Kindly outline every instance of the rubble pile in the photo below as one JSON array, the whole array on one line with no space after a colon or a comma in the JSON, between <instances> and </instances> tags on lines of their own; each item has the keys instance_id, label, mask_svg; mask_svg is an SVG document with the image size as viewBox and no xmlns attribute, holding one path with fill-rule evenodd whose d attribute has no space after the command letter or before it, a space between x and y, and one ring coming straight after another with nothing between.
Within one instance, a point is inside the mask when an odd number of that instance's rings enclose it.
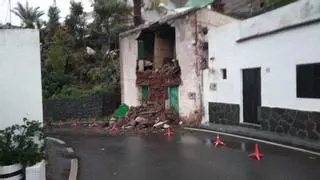
<instances>
[{"instance_id":1,"label":"rubble pile","mask_svg":"<svg viewBox=\"0 0 320 180\"><path fill-rule=\"evenodd\" d=\"M164 65L160 69L154 70L147 70L142 72L138 72L137 70L137 81L136 83L140 85L162 84L169 85L179 85L181 82L180 73L180 67L178 66L174 66L170 64L166 64Z\"/></svg>"},{"instance_id":2,"label":"rubble pile","mask_svg":"<svg viewBox=\"0 0 320 180\"><path fill-rule=\"evenodd\" d=\"M126 129L135 129L156 128L161 128L164 126L173 125L177 125L179 122L179 114L171 110L167 110L163 109L160 105L150 104L146 104L140 106L134 107L130 107L130 108L124 117L119 120L117 124L122 127Z\"/></svg>"},{"instance_id":3,"label":"rubble pile","mask_svg":"<svg viewBox=\"0 0 320 180\"><path fill-rule=\"evenodd\" d=\"M180 75L180 68L176 66L172 66L171 64L166 64L161 68L160 68L158 72L161 74L165 75L168 78L172 78L179 77Z\"/></svg>"}]
</instances>

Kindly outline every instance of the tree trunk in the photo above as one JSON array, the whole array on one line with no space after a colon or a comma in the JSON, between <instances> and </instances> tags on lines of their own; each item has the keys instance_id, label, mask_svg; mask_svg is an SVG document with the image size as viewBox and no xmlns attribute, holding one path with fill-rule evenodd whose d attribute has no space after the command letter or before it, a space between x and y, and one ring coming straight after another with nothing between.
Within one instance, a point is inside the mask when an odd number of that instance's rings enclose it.
<instances>
[{"instance_id":1,"label":"tree trunk","mask_svg":"<svg viewBox=\"0 0 320 180\"><path fill-rule=\"evenodd\" d=\"M137 26L143 23L142 15L141 11L142 5L142 1L144 0L133 0L134 8L133 6L134 16L134 25Z\"/></svg>"}]
</instances>

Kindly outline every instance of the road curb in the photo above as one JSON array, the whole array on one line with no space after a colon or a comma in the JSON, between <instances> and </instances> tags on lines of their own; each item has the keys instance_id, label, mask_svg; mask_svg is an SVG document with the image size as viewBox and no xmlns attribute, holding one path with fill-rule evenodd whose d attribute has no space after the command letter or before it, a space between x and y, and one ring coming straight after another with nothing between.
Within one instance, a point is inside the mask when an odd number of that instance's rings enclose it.
<instances>
[{"instance_id":1,"label":"road curb","mask_svg":"<svg viewBox=\"0 0 320 180\"><path fill-rule=\"evenodd\" d=\"M73 158L72 160L71 158L70 167L69 176L68 180L77 180L78 168L78 160L77 158ZM60 144L65 145L66 145L66 142L60 139L52 137L46 137L46 139L51 140ZM74 152L73 148L69 147L66 147L66 151L69 153L74 153Z\"/></svg>"},{"instance_id":2,"label":"road curb","mask_svg":"<svg viewBox=\"0 0 320 180\"><path fill-rule=\"evenodd\" d=\"M201 129L210 130L227 133L234 134L242 136L250 137L263 140L274 142L291 146L304 149L307 149L311 151L320 152L320 140L318 141L311 141L297 137L286 134L279 134L274 132L266 131L259 129L251 128L247 127L228 125L216 124L213 124L209 125L204 125L196 126L188 125L183 127L196 128Z\"/></svg>"},{"instance_id":3,"label":"road curb","mask_svg":"<svg viewBox=\"0 0 320 180\"><path fill-rule=\"evenodd\" d=\"M65 142L64 141L57 138L51 137L46 137L46 139L51 140L60 144L64 145L67 143Z\"/></svg>"},{"instance_id":4,"label":"road curb","mask_svg":"<svg viewBox=\"0 0 320 180\"><path fill-rule=\"evenodd\" d=\"M227 132L220 131L207 129L202 128L188 127L184 127L185 130L197 131L202 132L213 133L228 136L244 139L248 140L255 141L271 145L276 146L293 150L297 151L314 155L319 156L320 156L320 152L318 152L311 150L306 149L297 147L284 144L261 139L252 137L245 136Z\"/></svg>"}]
</instances>

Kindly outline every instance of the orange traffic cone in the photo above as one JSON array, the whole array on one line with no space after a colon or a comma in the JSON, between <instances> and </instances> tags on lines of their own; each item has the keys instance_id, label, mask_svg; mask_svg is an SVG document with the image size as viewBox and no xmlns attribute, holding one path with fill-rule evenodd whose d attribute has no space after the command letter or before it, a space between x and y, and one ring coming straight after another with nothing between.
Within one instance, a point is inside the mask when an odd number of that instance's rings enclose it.
<instances>
[{"instance_id":1,"label":"orange traffic cone","mask_svg":"<svg viewBox=\"0 0 320 180\"><path fill-rule=\"evenodd\" d=\"M71 123L72 128L77 128L78 126L76 121L74 120L72 124Z\"/></svg>"},{"instance_id":2,"label":"orange traffic cone","mask_svg":"<svg viewBox=\"0 0 320 180\"><path fill-rule=\"evenodd\" d=\"M115 122L114 124L113 122L112 127L110 130L110 133L117 133L119 130L116 126Z\"/></svg>"},{"instance_id":3,"label":"orange traffic cone","mask_svg":"<svg viewBox=\"0 0 320 180\"><path fill-rule=\"evenodd\" d=\"M64 126L64 123L61 119L59 122L59 126L62 127Z\"/></svg>"},{"instance_id":4,"label":"orange traffic cone","mask_svg":"<svg viewBox=\"0 0 320 180\"><path fill-rule=\"evenodd\" d=\"M173 134L173 132L170 126L169 128L168 126L167 130L164 135L169 137L170 136L174 135Z\"/></svg>"},{"instance_id":5,"label":"orange traffic cone","mask_svg":"<svg viewBox=\"0 0 320 180\"><path fill-rule=\"evenodd\" d=\"M255 147L254 152L248 155L250 157L254 157L258 160L260 160L263 155L264 154L261 154L259 149L258 144L255 144Z\"/></svg>"},{"instance_id":6,"label":"orange traffic cone","mask_svg":"<svg viewBox=\"0 0 320 180\"><path fill-rule=\"evenodd\" d=\"M98 123L97 125L96 120L93 120L93 124L92 122L91 127L98 127Z\"/></svg>"},{"instance_id":7,"label":"orange traffic cone","mask_svg":"<svg viewBox=\"0 0 320 180\"><path fill-rule=\"evenodd\" d=\"M217 135L216 138L215 143L214 141L215 147L216 147L220 145L224 145L223 141L221 140L219 135Z\"/></svg>"}]
</instances>

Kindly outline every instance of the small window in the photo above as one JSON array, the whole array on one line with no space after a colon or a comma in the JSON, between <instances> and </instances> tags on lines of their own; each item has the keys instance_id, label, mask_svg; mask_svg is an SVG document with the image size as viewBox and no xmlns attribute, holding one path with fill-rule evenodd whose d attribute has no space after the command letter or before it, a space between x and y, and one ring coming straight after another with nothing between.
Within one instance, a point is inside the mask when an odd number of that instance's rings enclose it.
<instances>
[{"instance_id":1,"label":"small window","mask_svg":"<svg viewBox=\"0 0 320 180\"><path fill-rule=\"evenodd\" d=\"M302 98L320 98L320 63L316 63L314 64L309 64L297 65L296 69L297 93L297 97Z\"/></svg>"},{"instance_id":2,"label":"small window","mask_svg":"<svg viewBox=\"0 0 320 180\"><path fill-rule=\"evenodd\" d=\"M221 69L222 77L223 79L227 79L227 70L225 69Z\"/></svg>"}]
</instances>

